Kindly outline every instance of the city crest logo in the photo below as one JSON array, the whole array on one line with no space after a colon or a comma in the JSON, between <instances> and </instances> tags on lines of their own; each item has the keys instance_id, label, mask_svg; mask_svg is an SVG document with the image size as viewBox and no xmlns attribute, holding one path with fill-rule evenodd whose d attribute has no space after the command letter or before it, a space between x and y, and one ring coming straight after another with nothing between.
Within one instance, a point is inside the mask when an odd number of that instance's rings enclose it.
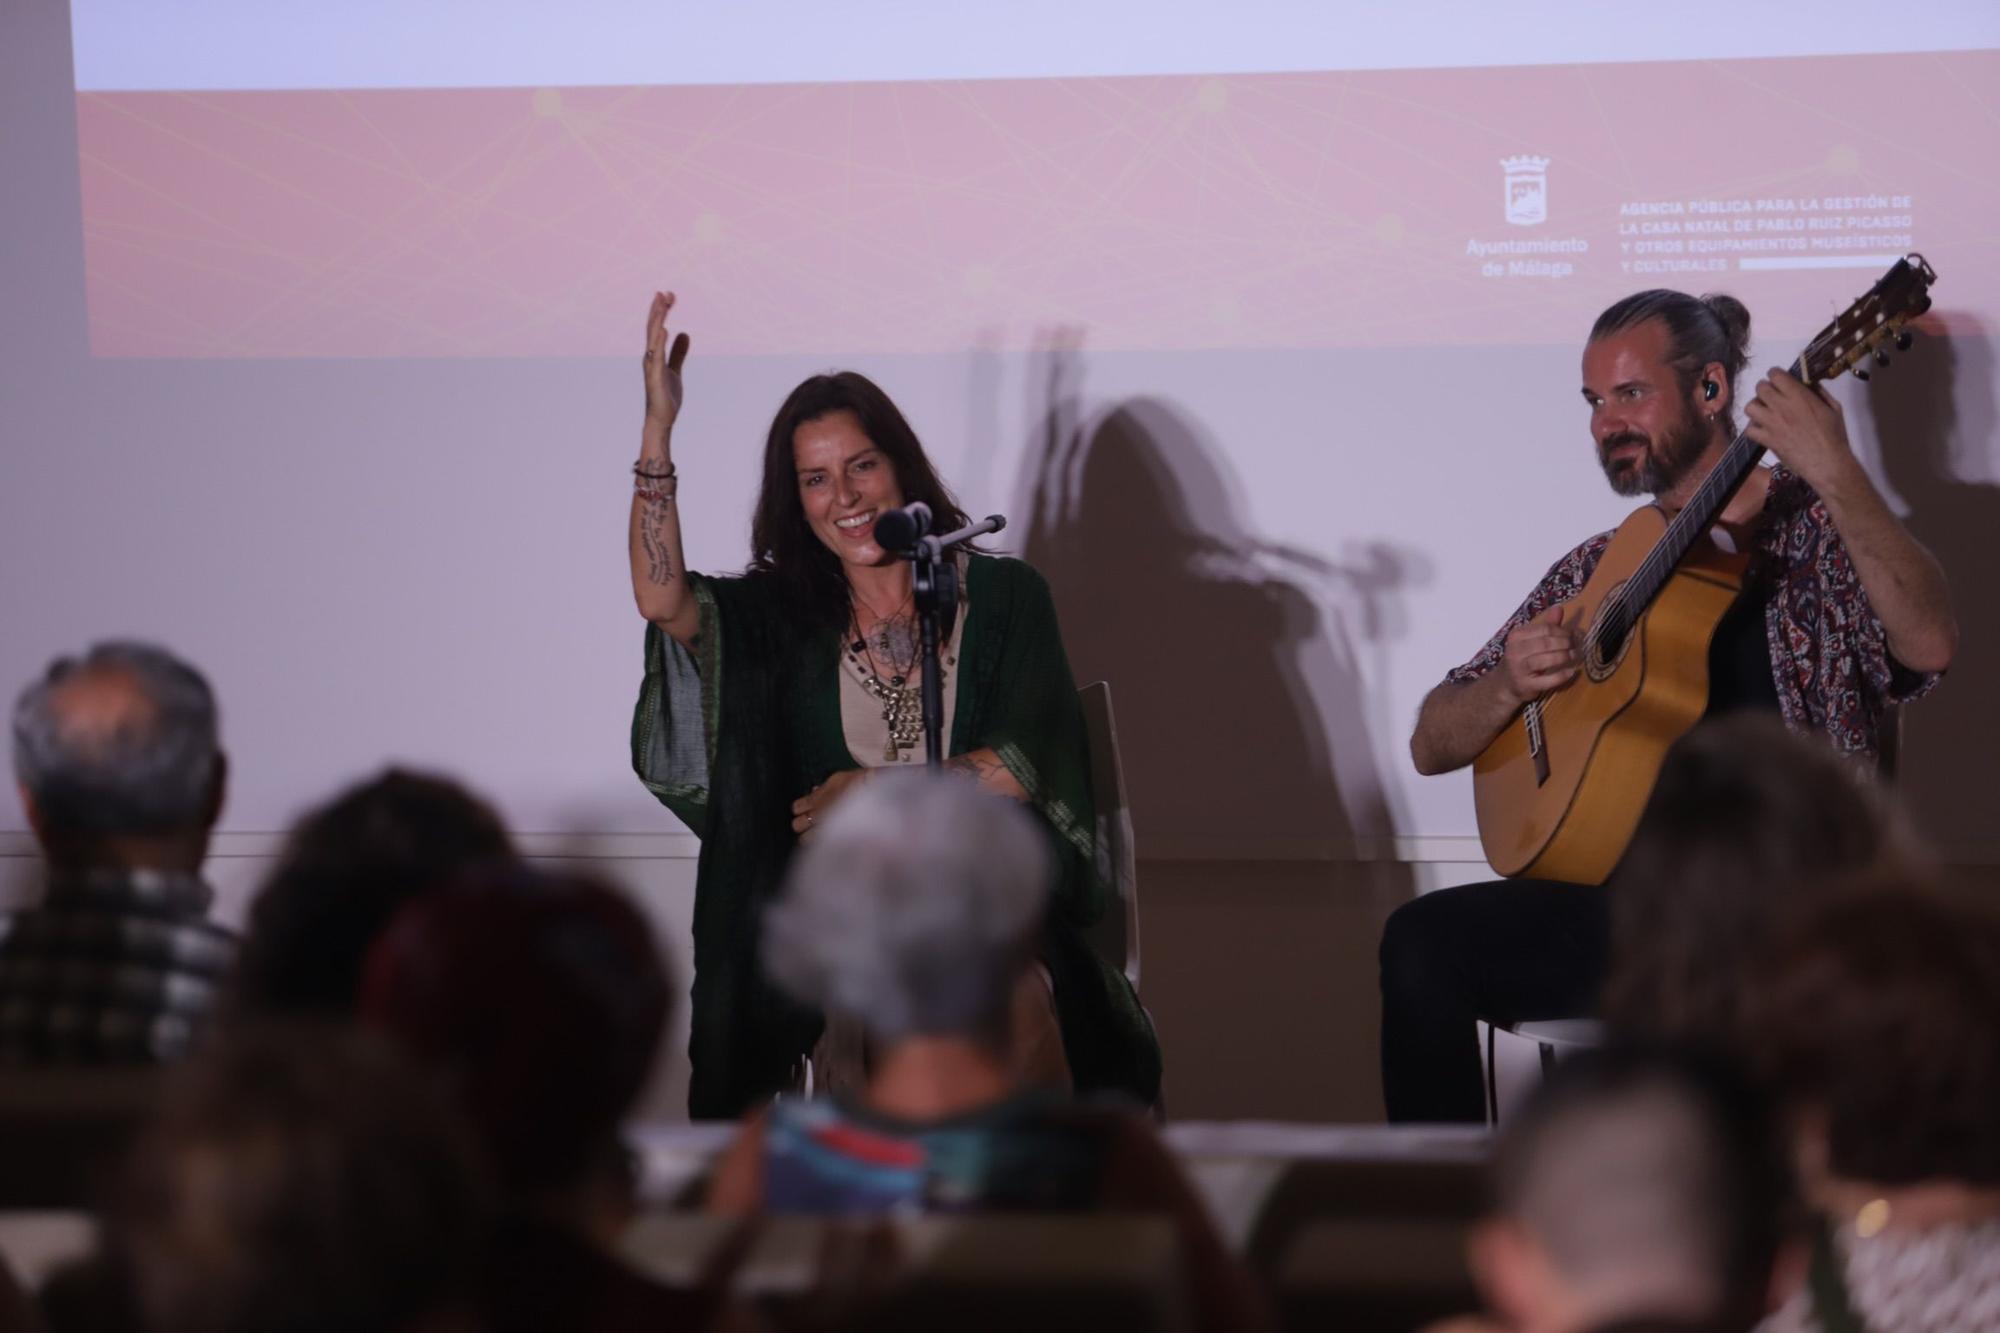
<instances>
[{"instance_id":1,"label":"city crest logo","mask_svg":"<svg viewBox=\"0 0 2000 1333\"><path fill-rule=\"evenodd\" d=\"M1551 159L1543 156L1521 155L1501 159L1504 176L1504 216L1509 224L1524 226L1536 225L1546 221L1548 214L1548 194L1547 169Z\"/></svg>"}]
</instances>

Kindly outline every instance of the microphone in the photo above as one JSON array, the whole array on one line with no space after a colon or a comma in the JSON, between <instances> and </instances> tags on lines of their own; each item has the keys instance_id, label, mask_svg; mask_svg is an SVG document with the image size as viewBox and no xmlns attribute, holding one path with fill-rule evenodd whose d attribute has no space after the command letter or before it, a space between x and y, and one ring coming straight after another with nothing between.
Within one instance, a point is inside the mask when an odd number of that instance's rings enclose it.
<instances>
[{"instance_id":1,"label":"microphone","mask_svg":"<svg viewBox=\"0 0 2000 1333\"><path fill-rule=\"evenodd\" d=\"M929 533L933 520L929 507L921 502L913 502L905 506L887 510L877 516L872 530L876 545L886 551L901 552L915 546L920 539Z\"/></svg>"}]
</instances>

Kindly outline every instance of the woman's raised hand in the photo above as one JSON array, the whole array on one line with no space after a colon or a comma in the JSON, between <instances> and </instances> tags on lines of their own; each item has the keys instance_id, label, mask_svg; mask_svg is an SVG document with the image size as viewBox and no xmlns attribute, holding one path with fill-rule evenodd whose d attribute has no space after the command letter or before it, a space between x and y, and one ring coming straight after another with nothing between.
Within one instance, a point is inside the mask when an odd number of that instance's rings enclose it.
<instances>
[{"instance_id":1,"label":"woman's raised hand","mask_svg":"<svg viewBox=\"0 0 2000 1333\"><path fill-rule=\"evenodd\" d=\"M671 293L655 292L648 315L646 349L641 361L646 403L638 458L633 470L634 487L629 526L629 547L634 591L640 614L682 643L691 645L700 631L699 609L688 595L676 499L678 487L670 450L670 433L682 402L681 367L688 353L689 337L679 334L668 354L666 320L675 299Z\"/></svg>"},{"instance_id":2,"label":"woman's raised hand","mask_svg":"<svg viewBox=\"0 0 2000 1333\"><path fill-rule=\"evenodd\" d=\"M681 370L689 349L690 337L684 331L674 338L670 353L667 348L667 317L675 301L673 293L655 292L647 320L647 343L642 362L646 402L646 426L664 431L671 428L678 414L683 398Z\"/></svg>"}]
</instances>

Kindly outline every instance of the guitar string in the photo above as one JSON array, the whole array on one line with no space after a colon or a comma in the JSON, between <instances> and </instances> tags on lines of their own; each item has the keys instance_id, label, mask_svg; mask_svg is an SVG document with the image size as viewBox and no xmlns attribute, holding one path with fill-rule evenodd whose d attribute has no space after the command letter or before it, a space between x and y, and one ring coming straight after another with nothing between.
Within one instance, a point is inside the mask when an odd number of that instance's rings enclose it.
<instances>
[{"instance_id":1,"label":"guitar string","mask_svg":"<svg viewBox=\"0 0 2000 1333\"><path fill-rule=\"evenodd\" d=\"M1755 465L1765 448L1748 439L1747 432L1739 432L1682 510L1674 518L1628 580L1625 588L1661 581L1677 565L1700 532L1711 526L1716 511ZM1627 608L1623 587L1603 604L1590 630L1586 632L1586 648L1598 648L1612 619L1604 613L1615 610L1622 617ZM1802 368L1803 357L1793 363L1794 375ZM1746 457L1733 458L1741 449Z\"/></svg>"}]
</instances>

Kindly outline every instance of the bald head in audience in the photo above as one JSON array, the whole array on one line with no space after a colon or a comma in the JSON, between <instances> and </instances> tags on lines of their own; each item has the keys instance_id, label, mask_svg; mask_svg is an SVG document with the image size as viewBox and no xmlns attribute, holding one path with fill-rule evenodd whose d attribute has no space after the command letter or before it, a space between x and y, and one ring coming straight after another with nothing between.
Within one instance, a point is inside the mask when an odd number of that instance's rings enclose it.
<instances>
[{"instance_id":1,"label":"bald head in audience","mask_svg":"<svg viewBox=\"0 0 2000 1333\"><path fill-rule=\"evenodd\" d=\"M64 1065L171 1061L190 1050L234 958L234 936L207 918L213 894L199 873L223 799L226 765L219 746L215 698L199 673L161 648L136 643L105 643L80 658L60 658L18 697L13 716L13 758L23 806L45 854L46 884L38 905L0 915L0 1064Z\"/></svg>"},{"instance_id":2,"label":"bald head in audience","mask_svg":"<svg viewBox=\"0 0 2000 1333\"><path fill-rule=\"evenodd\" d=\"M97 867L191 871L200 866L224 798L227 764L219 745L216 700L200 673L162 648L133 641L96 644L84 658L61 658L19 696L13 715L13 756L23 807L52 867L74 869Z\"/></svg>"},{"instance_id":3,"label":"bald head in audience","mask_svg":"<svg viewBox=\"0 0 2000 1333\"><path fill-rule=\"evenodd\" d=\"M1560 1066L1505 1131L1495 1156L1493 1213L1474 1233L1471 1258L1480 1287L1504 1328L1545 1333L1621 1328L1741 1329L1753 1324L1768 1302L1790 1196L1781 1155L1765 1107L1743 1079L1706 1059L1663 1049L1614 1048L1578 1056Z\"/></svg>"}]
</instances>

